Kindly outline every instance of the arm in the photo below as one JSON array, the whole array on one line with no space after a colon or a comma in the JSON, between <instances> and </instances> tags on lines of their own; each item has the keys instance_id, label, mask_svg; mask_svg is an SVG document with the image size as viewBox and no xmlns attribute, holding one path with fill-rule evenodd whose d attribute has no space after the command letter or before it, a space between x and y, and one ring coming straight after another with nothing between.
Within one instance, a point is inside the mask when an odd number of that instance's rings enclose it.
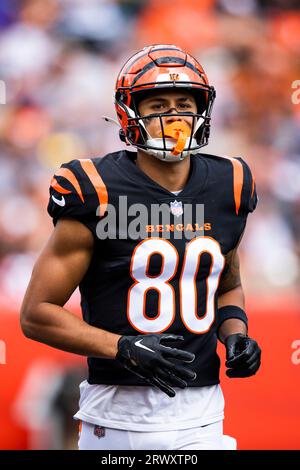
<instances>
[{"instance_id":1,"label":"arm","mask_svg":"<svg viewBox=\"0 0 300 470\"><path fill-rule=\"evenodd\" d=\"M93 236L89 229L76 220L66 219L60 219L57 224L46 246L35 264L32 275L21 309L21 327L24 334L29 338L62 350L86 356L114 358L117 352L117 342L121 336L91 326L63 307L84 276L89 266L93 250Z\"/></svg>"},{"instance_id":2,"label":"arm","mask_svg":"<svg viewBox=\"0 0 300 470\"><path fill-rule=\"evenodd\" d=\"M187 380L193 380L196 374L184 365L194 360L194 354L164 345L165 342L184 339L173 335L163 335L159 334L132 336L122 336L91 326L63 307L84 276L89 266L93 250L93 237L90 231L78 221L69 219L60 219L57 224L49 241L39 258L33 270L32 276L23 303L21 311L21 326L24 333L28 338L41 342L62 350L86 356L116 358L123 367L127 368L138 375L150 384L155 385L170 396L175 396L174 385L183 388L187 386ZM139 344L143 340L143 347Z\"/></svg>"},{"instance_id":3,"label":"arm","mask_svg":"<svg viewBox=\"0 0 300 470\"><path fill-rule=\"evenodd\" d=\"M227 254L225 268L223 272L219 288L218 306L221 323L218 329L218 338L226 345L226 367L228 367L226 374L230 377L247 377L255 374L260 366L261 351L256 341L247 336L247 318L244 311L245 307L244 293L242 288L240 276L238 251L237 253L237 247ZM231 315L237 318L230 318ZM225 320L222 320L225 316Z\"/></svg>"},{"instance_id":4,"label":"arm","mask_svg":"<svg viewBox=\"0 0 300 470\"><path fill-rule=\"evenodd\" d=\"M236 306L244 310L245 308L245 298L241 282L239 265L238 246L225 256L225 267L221 278L219 287L218 306L219 309L228 306ZM237 318L231 318L224 321L221 325L218 332L219 339L224 343L226 339L230 334L238 333L247 334L247 326L244 321Z\"/></svg>"}]
</instances>

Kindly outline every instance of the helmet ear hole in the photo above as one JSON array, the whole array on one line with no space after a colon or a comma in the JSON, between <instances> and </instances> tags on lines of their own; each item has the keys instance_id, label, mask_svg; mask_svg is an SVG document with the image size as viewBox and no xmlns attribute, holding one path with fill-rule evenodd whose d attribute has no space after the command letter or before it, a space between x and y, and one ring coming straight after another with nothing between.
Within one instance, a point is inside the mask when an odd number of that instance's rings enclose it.
<instances>
[{"instance_id":1,"label":"helmet ear hole","mask_svg":"<svg viewBox=\"0 0 300 470\"><path fill-rule=\"evenodd\" d=\"M131 129L127 129L127 134L124 133L126 132L122 129L119 130L119 136L121 141L129 145L133 145L138 142L140 136L140 132L138 128L139 127L135 127Z\"/></svg>"},{"instance_id":2,"label":"helmet ear hole","mask_svg":"<svg viewBox=\"0 0 300 470\"><path fill-rule=\"evenodd\" d=\"M120 139L122 142L126 142L126 140L125 133L123 129L120 129L119 131L119 135Z\"/></svg>"},{"instance_id":3,"label":"helmet ear hole","mask_svg":"<svg viewBox=\"0 0 300 470\"><path fill-rule=\"evenodd\" d=\"M124 103L124 104L128 105L128 98L124 92L118 90L117 92L116 90L115 96L115 100L118 102Z\"/></svg>"},{"instance_id":4,"label":"helmet ear hole","mask_svg":"<svg viewBox=\"0 0 300 470\"><path fill-rule=\"evenodd\" d=\"M132 129L128 130L128 137L129 141L130 141L135 144L138 143L140 136L140 131L137 124Z\"/></svg>"}]
</instances>

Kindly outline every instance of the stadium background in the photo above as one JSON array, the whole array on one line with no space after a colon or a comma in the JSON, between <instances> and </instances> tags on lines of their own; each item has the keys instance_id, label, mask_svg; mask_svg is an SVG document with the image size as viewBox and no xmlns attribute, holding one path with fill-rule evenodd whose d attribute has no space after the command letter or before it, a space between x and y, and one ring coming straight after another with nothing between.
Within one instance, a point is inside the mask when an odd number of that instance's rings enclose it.
<instances>
[{"instance_id":1,"label":"stadium background","mask_svg":"<svg viewBox=\"0 0 300 470\"><path fill-rule=\"evenodd\" d=\"M85 373L85 360L24 339L19 326L19 308L35 259L53 227L46 211L49 182L54 169L62 162L74 158L101 155L120 148L117 129L102 120L101 115L115 116L112 97L115 77L129 55L150 43L172 43L185 48L201 62L217 92L210 143L203 151L232 156L243 155L255 174L260 201L255 214L249 218L248 229L242 244L242 267L250 324L250 334L258 340L263 350L263 364L258 376L245 380L230 380L222 373L226 405L225 432L237 437L240 449L300 449L300 328L299 292L300 170L300 106L296 100L295 80L300 80L300 2L289 0L83 0L0 0L0 77L6 88L6 104L0 105L0 449L74 448L76 444L76 427L71 418L78 401L77 385ZM69 302L70 308L78 312L78 293Z\"/></svg>"}]
</instances>

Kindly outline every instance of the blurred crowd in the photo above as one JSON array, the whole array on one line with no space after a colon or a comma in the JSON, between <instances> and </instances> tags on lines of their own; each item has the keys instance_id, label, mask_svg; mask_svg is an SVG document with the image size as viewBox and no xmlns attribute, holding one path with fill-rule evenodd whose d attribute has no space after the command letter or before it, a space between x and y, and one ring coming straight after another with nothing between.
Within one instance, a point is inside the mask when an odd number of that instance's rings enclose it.
<instances>
[{"instance_id":1,"label":"blurred crowd","mask_svg":"<svg viewBox=\"0 0 300 470\"><path fill-rule=\"evenodd\" d=\"M46 211L49 182L55 168L65 161L102 155L122 148L117 128L101 119L103 115L114 116L113 92L116 75L127 58L145 45L156 43L169 43L184 47L201 62L217 92L216 104L213 113L211 140L203 152L245 157L255 176L260 200L256 213L251 218L242 248L244 282L251 293L295 289L299 280L300 262L300 105L292 101L294 80L300 80L300 3L294 0L59 0L0 0L0 76L1 84L0 111L0 304L19 305L30 276L33 263L51 230L52 223Z\"/></svg>"}]
</instances>

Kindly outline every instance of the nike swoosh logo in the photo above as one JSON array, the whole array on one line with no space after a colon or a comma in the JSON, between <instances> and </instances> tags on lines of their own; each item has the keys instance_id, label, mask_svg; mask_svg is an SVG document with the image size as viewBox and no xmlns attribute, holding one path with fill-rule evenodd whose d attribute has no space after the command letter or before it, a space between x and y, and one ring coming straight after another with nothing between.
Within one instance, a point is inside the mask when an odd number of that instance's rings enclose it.
<instances>
[{"instance_id":1,"label":"nike swoosh logo","mask_svg":"<svg viewBox=\"0 0 300 470\"><path fill-rule=\"evenodd\" d=\"M62 207L65 206L65 199L63 195L61 199L57 199L53 194L52 196L52 200L57 204Z\"/></svg>"},{"instance_id":2,"label":"nike swoosh logo","mask_svg":"<svg viewBox=\"0 0 300 470\"><path fill-rule=\"evenodd\" d=\"M143 340L141 340L143 339L139 340L134 344L137 346L144 349L149 351L153 353L154 353L156 352L152 350L146 346L142 344L141 344Z\"/></svg>"}]
</instances>

